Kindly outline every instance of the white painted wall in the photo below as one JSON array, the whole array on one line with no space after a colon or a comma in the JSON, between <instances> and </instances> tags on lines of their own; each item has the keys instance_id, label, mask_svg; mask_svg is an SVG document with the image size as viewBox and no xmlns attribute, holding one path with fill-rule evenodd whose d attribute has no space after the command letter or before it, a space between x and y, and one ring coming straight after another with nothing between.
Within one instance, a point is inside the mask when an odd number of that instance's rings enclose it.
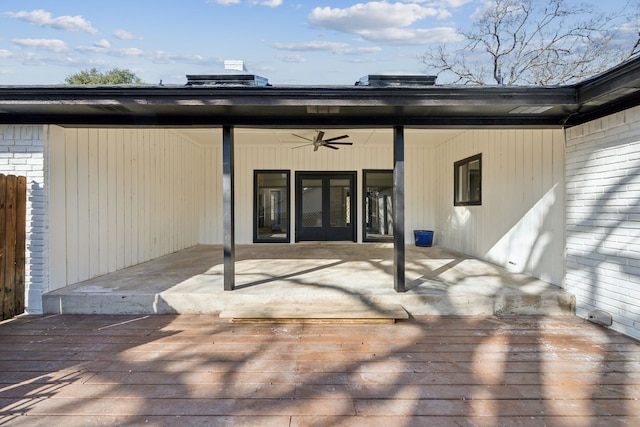
<instances>
[{"instance_id":1,"label":"white painted wall","mask_svg":"<svg viewBox=\"0 0 640 427\"><path fill-rule=\"evenodd\" d=\"M295 206L295 171L357 171L357 221L358 241L362 241L362 169L393 169L393 136L391 131L375 131L376 135L375 142L359 143L352 146L344 146L337 150L322 148L315 152L312 147L295 148L298 144L284 144L272 136L246 129L237 129L235 136L235 182L236 222L236 244L247 244L253 242L253 171L257 169L285 169L291 171L290 208L292 214ZM291 215L291 241L294 242L295 216ZM302 131L304 135L310 134Z\"/></svg>"},{"instance_id":2,"label":"white painted wall","mask_svg":"<svg viewBox=\"0 0 640 427\"><path fill-rule=\"evenodd\" d=\"M0 125L0 173L7 175L27 176L27 200L25 272L25 296L26 312L30 314L41 314L43 285L48 280L47 259L47 241L46 237L47 227L46 171L44 155L46 149L44 131L43 126L33 125Z\"/></svg>"},{"instance_id":3,"label":"white painted wall","mask_svg":"<svg viewBox=\"0 0 640 427\"><path fill-rule=\"evenodd\" d=\"M169 130L159 129L67 129L51 126L49 131L51 263L51 278L48 291L137 264L199 243L207 232L200 227L202 213L216 213L215 205L205 210L203 205L212 199L203 195L210 189L217 187L215 172L207 171L209 158L205 157L201 146Z\"/></svg>"},{"instance_id":4,"label":"white painted wall","mask_svg":"<svg viewBox=\"0 0 640 427\"><path fill-rule=\"evenodd\" d=\"M512 271L524 273L560 286L563 282L564 268L564 136L562 130L469 130L460 133L448 141L435 148L433 166L437 171L434 178L436 182L436 244L495 263ZM482 206L457 207L453 206L453 164L457 161L482 152Z\"/></svg>"},{"instance_id":5,"label":"white painted wall","mask_svg":"<svg viewBox=\"0 0 640 427\"><path fill-rule=\"evenodd\" d=\"M566 161L567 223L567 289L576 295L578 316L586 316L590 310L601 309L610 313L613 318L612 328L640 340L640 106L569 129L566 132L567 157Z\"/></svg>"}]
</instances>

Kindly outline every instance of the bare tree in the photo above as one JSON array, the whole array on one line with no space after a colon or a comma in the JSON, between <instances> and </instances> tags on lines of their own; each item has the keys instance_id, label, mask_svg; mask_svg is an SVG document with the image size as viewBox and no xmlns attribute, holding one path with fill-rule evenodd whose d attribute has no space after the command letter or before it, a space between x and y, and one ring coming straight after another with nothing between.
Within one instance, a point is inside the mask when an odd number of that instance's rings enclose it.
<instances>
[{"instance_id":1,"label":"bare tree","mask_svg":"<svg viewBox=\"0 0 640 427\"><path fill-rule=\"evenodd\" d=\"M638 47L637 30L633 34L635 38L621 37L622 23L629 25L630 18L623 20L620 15L606 15L593 12L588 5L574 6L563 0L536 1L530 0L495 0L487 3L485 9L479 12L470 30L460 32L465 41L460 49L451 49L446 46L440 46L424 54L421 59L433 71L452 77L453 82L466 84L553 85L575 82L603 71L631 57Z\"/></svg>"}]
</instances>

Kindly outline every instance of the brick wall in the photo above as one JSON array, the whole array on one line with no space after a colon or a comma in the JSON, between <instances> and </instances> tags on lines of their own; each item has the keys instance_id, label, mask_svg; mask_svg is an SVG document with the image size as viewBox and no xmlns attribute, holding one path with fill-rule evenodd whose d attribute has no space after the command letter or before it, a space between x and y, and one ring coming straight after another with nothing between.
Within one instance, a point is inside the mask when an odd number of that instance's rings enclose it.
<instances>
[{"instance_id":1,"label":"brick wall","mask_svg":"<svg viewBox=\"0 0 640 427\"><path fill-rule=\"evenodd\" d=\"M640 340L640 108L634 108L576 127L566 130L566 289L576 295L578 316L586 316L590 310L601 309L611 313L614 321L612 328Z\"/></svg>"},{"instance_id":2,"label":"brick wall","mask_svg":"<svg viewBox=\"0 0 640 427\"><path fill-rule=\"evenodd\" d=\"M45 253L46 255L47 205L45 191L45 155L44 130L43 126L24 126L0 125L0 174L26 176L27 180L27 222L25 303L28 314L42 314L42 295L44 283L48 283Z\"/></svg>"}]
</instances>

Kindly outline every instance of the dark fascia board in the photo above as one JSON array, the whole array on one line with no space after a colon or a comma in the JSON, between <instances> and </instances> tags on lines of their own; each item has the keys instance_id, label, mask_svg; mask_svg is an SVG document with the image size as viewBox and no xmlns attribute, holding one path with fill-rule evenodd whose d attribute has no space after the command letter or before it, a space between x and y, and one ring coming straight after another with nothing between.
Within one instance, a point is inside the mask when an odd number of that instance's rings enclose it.
<instances>
[{"instance_id":1,"label":"dark fascia board","mask_svg":"<svg viewBox=\"0 0 640 427\"><path fill-rule=\"evenodd\" d=\"M619 92L625 89L631 89L640 90L640 55L639 55L591 78L573 85L577 89L578 101L581 104L593 103L603 97L610 98L612 94Z\"/></svg>"},{"instance_id":2,"label":"dark fascia board","mask_svg":"<svg viewBox=\"0 0 640 427\"><path fill-rule=\"evenodd\" d=\"M507 104L527 105L552 104L576 104L575 89L558 87L490 87L432 86L424 88L408 87L383 88L362 86L318 87L314 86L248 87L172 86L91 87L65 86L0 86L0 108L5 104L58 105L62 108L66 105L93 105L110 103L145 105L189 105L190 100L196 105L219 103L234 105L309 105L316 101L331 100L340 101L342 105L396 105L476 105Z\"/></svg>"},{"instance_id":3,"label":"dark fascia board","mask_svg":"<svg viewBox=\"0 0 640 427\"><path fill-rule=\"evenodd\" d=\"M635 57L591 78L571 86L576 89L579 108L567 121L567 125L577 125L628 109L640 105L640 56Z\"/></svg>"},{"instance_id":4,"label":"dark fascia board","mask_svg":"<svg viewBox=\"0 0 640 427\"><path fill-rule=\"evenodd\" d=\"M564 120L554 116L509 116L505 115L487 116L391 116L387 115L351 116L329 115L263 116L223 116L213 115L195 116L183 115L179 116L137 115L102 115L98 116L76 115L45 115L33 114L14 116L0 114L0 124L53 124L64 126L93 127L97 126L170 127L210 127L233 126L271 128L282 127L296 128L341 127L383 128L397 126L405 126L419 128L454 128L458 129L483 127L500 128L522 127L527 128L559 128L564 126Z\"/></svg>"},{"instance_id":5,"label":"dark fascia board","mask_svg":"<svg viewBox=\"0 0 640 427\"><path fill-rule=\"evenodd\" d=\"M0 87L0 123L82 125L211 126L225 125L300 126L392 126L399 125L432 126L558 126L576 106L576 93L574 88L516 87L462 87L458 86L400 87L386 88L359 86L292 86L274 87L140 86L119 87L44 86L40 87ZM523 106L549 106L562 105L560 110L543 114L528 115L507 113L515 108ZM341 107L341 114L307 114L306 106Z\"/></svg>"}]
</instances>

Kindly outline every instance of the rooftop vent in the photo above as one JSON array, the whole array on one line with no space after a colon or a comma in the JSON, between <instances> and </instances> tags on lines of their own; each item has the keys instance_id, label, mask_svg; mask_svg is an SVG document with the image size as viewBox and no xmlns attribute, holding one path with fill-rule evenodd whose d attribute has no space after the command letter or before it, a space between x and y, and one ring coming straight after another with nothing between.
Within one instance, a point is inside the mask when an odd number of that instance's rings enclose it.
<instances>
[{"instance_id":1,"label":"rooftop vent","mask_svg":"<svg viewBox=\"0 0 640 427\"><path fill-rule=\"evenodd\" d=\"M249 74L221 74L217 75L187 75L187 86L255 86L269 86L268 79L260 76Z\"/></svg>"},{"instance_id":2,"label":"rooftop vent","mask_svg":"<svg viewBox=\"0 0 640 427\"><path fill-rule=\"evenodd\" d=\"M435 86L436 76L424 75L368 75L361 78L356 84L360 86L385 87L400 87L423 86Z\"/></svg>"}]
</instances>

